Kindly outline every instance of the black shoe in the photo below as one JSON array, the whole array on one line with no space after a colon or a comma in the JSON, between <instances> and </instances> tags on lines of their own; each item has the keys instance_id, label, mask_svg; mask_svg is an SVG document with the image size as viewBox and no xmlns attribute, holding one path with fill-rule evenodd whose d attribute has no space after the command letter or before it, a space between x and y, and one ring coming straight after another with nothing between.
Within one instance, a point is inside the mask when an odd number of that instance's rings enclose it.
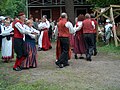
<instances>
[{"instance_id":1,"label":"black shoe","mask_svg":"<svg viewBox=\"0 0 120 90\"><path fill-rule=\"evenodd\" d=\"M87 61L91 61L93 60L89 57L88 59L87 57Z\"/></svg>"},{"instance_id":2,"label":"black shoe","mask_svg":"<svg viewBox=\"0 0 120 90\"><path fill-rule=\"evenodd\" d=\"M92 59L87 59L87 61L92 61Z\"/></svg>"},{"instance_id":3,"label":"black shoe","mask_svg":"<svg viewBox=\"0 0 120 90\"><path fill-rule=\"evenodd\" d=\"M49 49L52 49L52 46L50 46Z\"/></svg>"},{"instance_id":4,"label":"black shoe","mask_svg":"<svg viewBox=\"0 0 120 90\"><path fill-rule=\"evenodd\" d=\"M79 59L83 59L85 58L81 56L80 58L79 56Z\"/></svg>"},{"instance_id":5,"label":"black shoe","mask_svg":"<svg viewBox=\"0 0 120 90\"><path fill-rule=\"evenodd\" d=\"M94 56L98 55L97 54L97 52L94 52Z\"/></svg>"},{"instance_id":6,"label":"black shoe","mask_svg":"<svg viewBox=\"0 0 120 90\"><path fill-rule=\"evenodd\" d=\"M43 49L39 47L38 50L38 51L42 51Z\"/></svg>"},{"instance_id":7,"label":"black shoe","mask_svg":"<svg viewBox=\"0 0 120 90\"><path fill-rule=\"evenodd\" d=\"M56 65L60 67L58 68L63 68L63 65L58 63L59 62L55 62Z\"/></svg>"},{"instance_id":8,"label":"black shoe","mask_svg":"<svg viewBox=\"0 0 120 90\"><path fill-rule=\"evenodd\" d=\"M87 61L92 61L91 56L88 54L86 57Z\"/></svg>"},{"instance_id":9,"label":"black shoe","mask_svg":"<svg viewBox=\"0 0 120 90\"><path fill-rule=\"evenodd\" d=\"M75 59L78 59L77 55L74 55Z\"/></svg>"},{"instance_id":10,"label":"black shoe","mask_svg":"<svg viewBox=\"0 0 120 90\"><path fill-rule=\"evenodd\" d=\"M18 69L19 67L22 71L23 67L22 66L18 66Z\"/></svg>"},{"instance_id":11,"label":"black shoe","mask_svg":"<svg viewBox=\"0 0 120 90\"><path fill-rule=\"evenodd\" d=\"M17 68L13 68L13 70L17 71L21 71L21 70L18 66Z\"/></svg>"},{"instance_id":12,"label":"black shoe","mask_svg":"<svg viewBox=\"0 0 120 90\"><path fill-rule=\"evenodd\" d=\"M64 67L69 66L71 65L68 64L63 64Z\"/></svg>"}]
</instances>

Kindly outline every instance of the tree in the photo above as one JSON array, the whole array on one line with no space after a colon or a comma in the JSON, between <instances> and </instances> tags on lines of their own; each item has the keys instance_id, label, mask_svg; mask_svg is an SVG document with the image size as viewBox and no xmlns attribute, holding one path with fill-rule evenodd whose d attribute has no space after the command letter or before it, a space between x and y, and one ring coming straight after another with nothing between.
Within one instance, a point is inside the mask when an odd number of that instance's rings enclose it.
<instances>
[{"instance_id":1,"label":"tree","mask_svg":"<svg viewBox=\"0 0 120 90\"><path fill-rule=\"evenodd\" d=\"M16 15L21 11L24 12L25 10L25 0L1 0L0 5L0 9L1 15L14 17Z\"/></svg>"},{"instance_id":2,"label":"tree","mask_svg":"<svg viewBox=\"0 0 120 90\"><path fill-rule=\"evenodd\" d=\"M120 4L120 0L87 0L90 4L94 4L96 8L97 7L105 7L110 5L111 4L118 4L119 5Z\"/></svg>"},{"instance_id":3,"label":"tree","mask_svg":"<svg viewBox=\"0 0 120 90\"><path fill-rule=\"evenodd\" d=\"M74 16L74 4L73 0L65 0L65 7L66 13L67 13L70 20L73 24L75 23Z\"/></svg>"}]
</instances>

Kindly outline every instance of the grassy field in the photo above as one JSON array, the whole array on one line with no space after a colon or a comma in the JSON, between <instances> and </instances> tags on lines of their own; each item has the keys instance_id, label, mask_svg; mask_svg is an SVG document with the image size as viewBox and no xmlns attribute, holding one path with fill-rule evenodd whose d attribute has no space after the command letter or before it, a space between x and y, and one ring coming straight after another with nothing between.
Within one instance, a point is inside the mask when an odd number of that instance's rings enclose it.
<instances>
[{"instance_id":1,"label":"grassy field","mask_svg":"<svg viewBox=\"0 0 120 90\"><path fill-rule=\"evenodd\" d=\"M111 73L106 75L109 77L104 77L105 72L103 70L103 74L97 70L102 70L102 68L103 67L94 70L93 68L88 71L90 67L96 63L99 65L99 61L97 62L89 63L89 64L84 61L79 62L77 67L76 66L72 66L61 70L62 69L57 68L57 69L53 66L51 66L55 64L51 64L51 61L46 61L44 60L41 65L41 66L36 69L34 69L24 70L20 72L16 72L12 70L12 66L13 66L15 60L12 61L14 62L8 63L2 63L4 62L0 61L0 90L120 90L120 83L116 83L120 81L112 82L113 81L107 82L108 81L113 79L111 78L113 77L109 76ZM101 53L106 53L110 55L115 56L115 58L120 59L120 47L115 47L112 45L108 46L99 46L98 51ZM42 58L46 57L47 53L42 54L40 51L39 58L39 63ZM79 64L82 67L78 73ZM109 68L106 68L106 72L109 71ZM77 60L74 60L74 63L78 62ZM101 75L103 75L103 78L100 79ZM107 60L106 63L104 63L106 66L107 67ZM55 55L54 55L50 57L55 57ZM84 67L84 65L85 63L86 67ZM89 76L90 74L94 76ZM106 85L105 81L106 82L108 83ZM92 64L91 65L91 66L88 65ZM94 66L97 67L97 66L98 65ZM119 78L119 77L120 76L116 77ZM50 51L49 54L51 53ZM117 80L119 79L114 79ZM80 63L82 62L82 64ZM50 62L50 66L49 64ZM109 60L108 61L109 63ZM83 70L84 69L86 70ZM113 74L114 76L114 73ZM64 80L61 80L62 79ZM108 84L109 83L111 84ZM115 83L115 86L114 84Z\"/></svg>"},{"instance_id":2,"label":"grassy field","mask_svg":"<svg viewBox=\"0 0 120 90\"><path fill-rule=\"evenodd\" d=\"M108 45L104 45L104 44L100 42L101 43L97 43L98 45L98 51L104 53L106 53L110 55L113 55L119 58L120 60L120 46L117 47L113 44Z\"/></svg>"}]
</instances>

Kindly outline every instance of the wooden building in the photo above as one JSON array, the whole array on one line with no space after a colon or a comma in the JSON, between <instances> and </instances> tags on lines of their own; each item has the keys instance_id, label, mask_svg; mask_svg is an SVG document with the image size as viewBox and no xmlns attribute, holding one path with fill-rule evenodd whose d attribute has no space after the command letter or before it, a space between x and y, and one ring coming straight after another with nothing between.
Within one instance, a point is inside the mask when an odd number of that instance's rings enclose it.
<instances>
[{"instance_id":1,"label":"wooden building","mask_svg":"<svg viewBox=\"0 0 120 90\"><path fill-rule=\"evenodd\" d=\"M53 19L51 20L57 20L62 12L65 12L65 1L63 0L26 0L26 4L28 5L26 5L28 12L28 16L32 15L34 19L35 18L39 18L40 19L43 15L47 15L48 19L51 18ZM74 6L75 16L78 16L80 14L84 14L91 11L90 9L93 5L88 4L87 1L88 0L74 0Z\"/></svg>"}]
</instances>

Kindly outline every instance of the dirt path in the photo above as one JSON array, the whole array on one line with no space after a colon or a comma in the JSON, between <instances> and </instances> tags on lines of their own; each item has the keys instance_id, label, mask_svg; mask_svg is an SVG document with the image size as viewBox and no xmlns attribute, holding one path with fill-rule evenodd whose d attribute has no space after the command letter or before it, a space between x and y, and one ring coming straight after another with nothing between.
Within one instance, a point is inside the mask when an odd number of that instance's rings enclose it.
<instances>
[{"instance_id":1,"label":"dirt path","mask_svg":"<svg viewBox=\"0 0 120 90\"><path fill-rule=\"evenodd\" d=\"M50 83L57 84L62 87L60 87L60 89L62 88L64 90L120 90L120 60L116 59L111 55L104 54L102 53L98 53L98 55L93 57L93 61L91 62L89 62L83 59L74 59L74 57L69 61L70 65L71 66L67 67L61 69L59 68L54 64L55 60L55 46L53 43L53 47L51 50L44 52L46 51L42 51L38 52L40 59L38 68L35 69L31 69L29 73L30 73L31 77L31 78L29 82L33 82L38 80L41 79L45 81Z\"/></svg>"},{"instance_id":2,"label":"dirt path","mask_svg":"<svg viewBox=\"0 0 120 90\"><path fill-rule=\"evenodd\" d=\"M6 69L7 73L11 73L12 76L16 76L16 75L21 77L22 75L22 78L20 78L20 81L23 81L29 83L33 83L39 81L43 81L48 83L48 85L55 86L59 87L58 88L53 90L120 90L120 60L113 55L111 54L107 54L99 52L97 56L93 56L93 61L91 62L89 62L84 59L74 59L74 57L69 61L70 65L70 66L60 69L54 64L55 60L55 45L53 42L53 47L51 50L47 51L39 51L38 53L39 57L38 66L37 68L27 70L23 70L20 72L16 72L11 69ZM3 71L6 67L9 68L13 65L13 63L9 66L5 66L6 64L4 66L4 67L0 69L1 70L3 69ZM48 90L50 89L46 89L44 90Z\"/></svg>"}]
</instances>

